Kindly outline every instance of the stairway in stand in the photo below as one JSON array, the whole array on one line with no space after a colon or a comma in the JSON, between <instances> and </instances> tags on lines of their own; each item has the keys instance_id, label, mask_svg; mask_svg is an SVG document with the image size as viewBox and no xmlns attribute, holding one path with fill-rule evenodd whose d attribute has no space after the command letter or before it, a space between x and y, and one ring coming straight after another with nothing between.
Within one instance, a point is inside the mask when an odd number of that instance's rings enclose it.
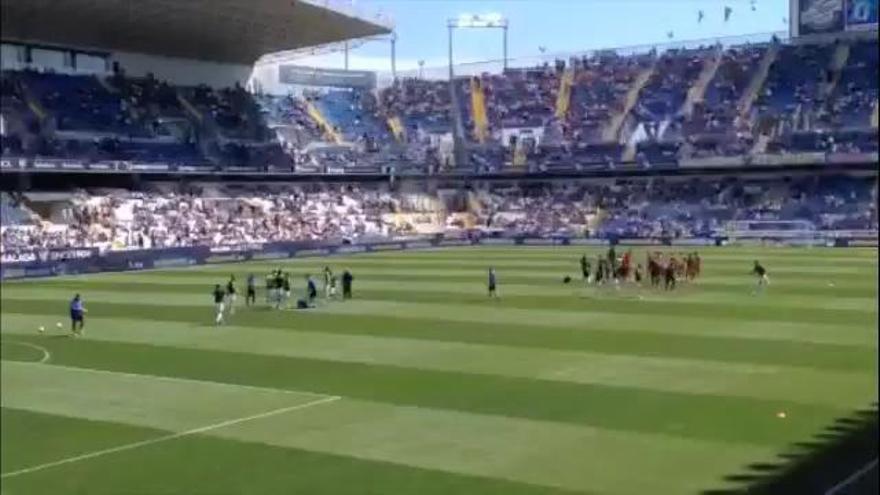
<instances>
[{"instance_id":1,"label":"stairway in stand","mask_svg":"<svg viewBox=\"0 0 880 495\"><path fill-rule=\"evenodd\" d=\"M477 142L481 143L485 143L489 135L489 125L485 97L482 84L480 78L472 78L470 81L471 105L472 118L474 123L474 137Z\"/></svg>"},{"instance_id":2,"label":"stairway in stand","mask_svg":"<svg viewBox=\"0 0 880 495\"><path fill-rule=\"evenodd\" d=\"M567 68L563 73L560 81L560 85L556 102L556 110L555 114L556 118L562 121L566 119L570 105L572 88L574 83L574 70L571 68Z\"/></svg>"},{"instance_id":3,"label":"stairway in stand","mask_svg":"<svg viewBox=\"0 0 880 495\"><path fill-rule=\"evenodd\" d=\"M329 123L322 113L313 102L306 100L306 110L309 115L324 133L326 138L333 143L340 144L343 140L341 136L332 124Z\"/></svg>"},{"instance_id":4,"label":"stairway in stand","mask_svg":"<svg viewBox=\"0 0 880 495\"><path fill-rule=\"evenodd\" d=\"M622 111L612 117L608 125L603 132L603 141L608 142L619 142L621 128L622 128L626 118L637 103L640 93L655 72L655 65L652 65L639 73L626 95L624 102L624 107Z\"/></svg>"},{"instance_id":5,"label":"stairway in stand","mask_svg":"<svg viewBox=\"0 0 880 495\"><path fill-rule=\"evenodd\" d=\"M392 117L388 117L387 122L388 126L398 143L401 143L405 141L405 129L401 120L397 115Z\"/></svg>"},{"instance_id":6,"label":"stairway in stand","mask_svg":"<svg viewBox=\"0 0 880 495\"><path fill-rule=\"evenodd\" d=\"M828 71L832 74L830 80L824 82L821 87L821 93L823 97L827 98L832 95L841 77L842 71L848 61L850 52L850 45L846 43L840 43L836 48L828 67Z\"/></svg>"},{"instance_id":7,"label":"stairway in stand","mask_svg":"<svg viewBox=\"0 0 880 495\"><path fill-rule=\"evenodd\" d=\"M754 102L758 96L759 92L764 86L768 76L770 68L775 61L779 51L779 45L773 43L767 50L746 90L743 94L738 104L739 113L744 116L748 115Z\"/></svg>"},{"instance_id":8,"label":"stairway in stand","mask_svg":"<svg viewBox=\"0 0 880 495\"><path fill-rule=\"evenodd\" d=\"M691 117L695 104L703 102L707 88L714 78L723 60L723 50L719 47L706 56L703 68L700 74L688 91L686 99L683 105L682 112L686 117Z\"/></svg>"}]
</instances>

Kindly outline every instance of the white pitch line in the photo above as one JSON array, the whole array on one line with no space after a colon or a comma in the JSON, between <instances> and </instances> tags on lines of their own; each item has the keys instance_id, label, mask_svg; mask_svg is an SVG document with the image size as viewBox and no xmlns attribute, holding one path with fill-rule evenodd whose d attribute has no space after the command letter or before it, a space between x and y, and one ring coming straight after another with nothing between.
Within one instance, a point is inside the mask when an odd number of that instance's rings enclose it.
<instances>
[{"instance_id":1,"label":"white pitch line","mask_svg":"<svg viewBox=\"0 0 880 495\"><path fill-rule=\"evenodd\" d=\"M251 416L234 419L160 437L124 445L64 459L2 474L0 478L8 478L38 471L62 465L138 448L183 437L189 436L213 430L246 422L278 415L340 400L340 396L329 396L324 398L306 403L273 410Z\"/></svg>"},{"instance_id":2,"label":"white pitch line","mask_svg":"<svg viewBox=\"0 0 880 495\"><path fill-rule=\"evenodd\" d=\"M41 346L24 342L14 341L9 340L5 341L0 341L0 344L4 343L9 344L18 345L26 347L40 351L43 355L41 359L37 362L23 361L19 361L9 360L19 363L24 363L39 364L46 363L51 357L51 353L45 348Z\"/></svg>"},{"instance_id":3,"label":"white pitch line","mask_svg":"<svg viewBox=\"0 0 880 495\"><path fill-rule=\"evenodd\" d=\"M838 493L843 489L878 465L878 458L875 458L866 465L833 487L826 491L824 495L834 495Z\"/></svg>"},{"instance_id":4,"label":"white pitch line","mask_svg":"<svg viewBox=\"0 0 880 495\"><path fill-rule=\"evenodd\" d=\"M145 379L175 383L220 386L266 392L280 393L296 395L304 395L316 397L339 397L336 396L314 392L282 389L213 381L145 374L132 373L97 369L62 365L49 363L48 367L69 371L102 374L123 377ZM7 361L7 363L13 362L17 365L31 365L40 363L27 361Z\"/></svg>"}]
</instances>

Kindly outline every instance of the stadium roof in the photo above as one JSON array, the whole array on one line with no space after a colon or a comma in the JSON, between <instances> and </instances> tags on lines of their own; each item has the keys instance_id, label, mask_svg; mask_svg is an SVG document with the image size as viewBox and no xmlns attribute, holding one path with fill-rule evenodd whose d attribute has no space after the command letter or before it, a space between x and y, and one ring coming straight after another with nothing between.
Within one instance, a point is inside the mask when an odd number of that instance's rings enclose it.
<instances>
[{"instance_id":1,"label":"stadium roof","mask_svg":"<svg viewBox=\"0 0 880 495\"><path fill-rule=\"evenodd\" d=\"M346 40L390 33L390 28L378 19L373 20L323 6L334 3L326 0L0 0L3 40L74 47L104 51L120 51L249 65L265 54L314 46Z\"/></svg>"}]
</instances>

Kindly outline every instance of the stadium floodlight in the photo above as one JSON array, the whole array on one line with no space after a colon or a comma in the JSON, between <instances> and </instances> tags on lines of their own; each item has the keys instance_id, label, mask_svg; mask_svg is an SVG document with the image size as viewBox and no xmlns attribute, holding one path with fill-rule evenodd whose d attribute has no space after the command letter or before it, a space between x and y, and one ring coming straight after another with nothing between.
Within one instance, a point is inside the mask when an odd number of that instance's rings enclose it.
<instances>
[{"instance_id":1,"label":"stadium floodlight","mask_svg":"<svg viewBox=\"0 0 880 495\"><path fill-rule=\"evenodd\" d=\"M491 13L489 14L461 14L458 18L453 20L458 28L505 28L509 22L501 14L495 13Z\"/></svg>"},{"instance_id":2,"label":"stadium floodlight","mask_svg":"<svg viewBox=\"0 0 880 495\"><path fill-rule=\"evenodd\" d=\"M449 19L447 24L449 32L449 63L450 81L454 77L453 70L453 33L455 29L501 29L503 32L503 67L506 72L508 65L508 35L509 21L499 13L473 14L464 13L455 18Z\"/></svg>"}]
</instances>

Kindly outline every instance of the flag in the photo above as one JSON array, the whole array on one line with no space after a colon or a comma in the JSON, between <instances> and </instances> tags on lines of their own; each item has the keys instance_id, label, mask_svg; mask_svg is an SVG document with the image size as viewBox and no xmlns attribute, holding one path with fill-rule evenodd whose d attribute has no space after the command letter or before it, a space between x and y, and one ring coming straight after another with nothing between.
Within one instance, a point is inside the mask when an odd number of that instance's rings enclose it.
<instances>
[{"instance_id":1,"label":"flag","mask_svg":"<svg viewBox=\"0 0 880 495\"><path fill-rule=\"evenodd\" d=\"M704 16L704 14L703 10L699 10L698 13L698 23L699 23L703 20Z\"/></svg>"},{"instance_id":2,"label":"flag","mask_svg":"<svg viewBox=\"0 0 880 495\"><path fill-rule=\"evenodd\" d=\"M725 6L724 11L724 20L726 23L729 19L732 13L732 8L728 6Z\"/></svg>"}]
</instances>

